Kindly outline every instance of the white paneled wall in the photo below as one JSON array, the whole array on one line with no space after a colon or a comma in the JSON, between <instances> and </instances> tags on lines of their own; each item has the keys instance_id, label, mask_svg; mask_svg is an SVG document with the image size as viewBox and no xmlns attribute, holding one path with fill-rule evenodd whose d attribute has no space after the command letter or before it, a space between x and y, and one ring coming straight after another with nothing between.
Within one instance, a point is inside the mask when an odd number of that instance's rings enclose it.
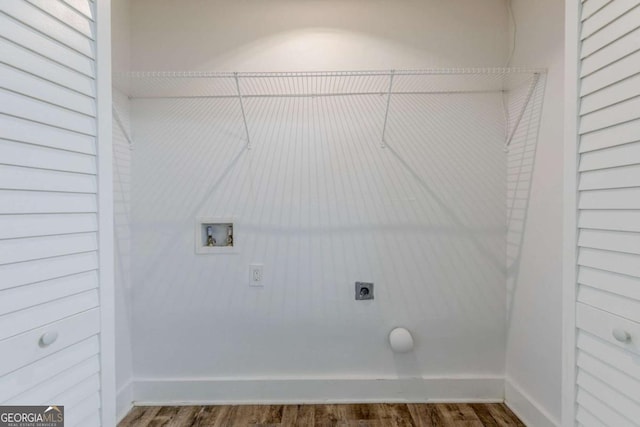
<instances>
[{"instance_id":1,"label":"white paneled wall","mask_svg":"<svg viewBox=\"0 0 640 427\"><path fill-rule=\"evenodd\" d=\"M65 406L66 426L92 426L100 424L101 399L100 328L101 324L98 259L98 219L96 63L96 5L88 0L17 0L0 2L0 404L60 404ZM40 338L47 333L58 333L57 341L45 346Z\"/></svg>"},{"instance_id":2,"label":"white paneled wall","mask_svg":"<svg viewBox=\"0 0 640 427\"><path fill-rule=\"evenodd\" d=\"M640 417L640 225L639 189L640 185L640 79L640 2L586 0L582 7L579 126L578 239L578 258L576 318L577 323L576 418L579 425L638 426Z\"/></svg>"},{"instance_id":3,"label":"white paneled wall","mask_svg":"<svg viewBox=\"0 0 640 427\"><path fill-rule=\"evenodd\" d=\"M253 148L247 150L237 99L136 99L131 102L134 131L132 213L133 338L137 401L205 400L278 401L359 399L501 398L504 360L506 187L501 92L424 95L395 95L387 129L387 148L380 147L386 98L376 95L246 99ZM193 222L202 217L235 217L234 237L241 250L234 255L195 255L193 247ZM400 324L411 330L418 345L409 357L395 357L386 343L388 332ZM354 281L375 281L376 300L364 303L353 301ZM248 264L264 263L264 288L248 287ZM278 387L283 378L296 380L285 391L268 393L265 387ZM375 379L396 380L395 390L385 388L384 381L371 388L365 381ZM340 384L362 389L345 397ZM234 396L224 391L230 387L240 387ZM403 380L412 377L415 387L407 387ZM244 384L259 384L249 391Z\"/></svg>"},{"instance_id":4,"label":"white paneled wall","mask_svg":"<svg viewBox=\"0 0 640 427\"><path fill-rule=\"evenodd\" d=\"M390 149L380 149L384 97L247 100L254 148L245 152L237 100L133 100L134 147L132 154L132 267L134 368L137 400L190 400L341 399L357 396L400 399L470 392L478 384L489 385L478 395L502 398L504 373L506 192L501 97L478 95L460 111L454 97L427 99L405 97L409 112L390 119ZM238 2L222 0L182 2L139 0L131 3L131 62L133 70L234 71L335 70L494 66L504 64L507 53L507 11L503 0L443 2L436 0L371 2L365 9L359 0L326 3L282 0ZM193 224L197 216L231 216L237 216L239 255L197 256L193 253ZM400 323L416 331L416 353L396 358L387 348L386 333ZM354 280L375 280L376 300L367 306L353 302ZM265 288L248 288L248 263L264 262ZM412 383L380 394L384 380L358 383L358 379L389 378ZM434 388L424 391L415 377L434 379ZM453 385L435 377L462 378ZM462 127L450 119L456 115L465 117ZM162 336L176 337L168 343Z\"/></svg>"}]
</instances>

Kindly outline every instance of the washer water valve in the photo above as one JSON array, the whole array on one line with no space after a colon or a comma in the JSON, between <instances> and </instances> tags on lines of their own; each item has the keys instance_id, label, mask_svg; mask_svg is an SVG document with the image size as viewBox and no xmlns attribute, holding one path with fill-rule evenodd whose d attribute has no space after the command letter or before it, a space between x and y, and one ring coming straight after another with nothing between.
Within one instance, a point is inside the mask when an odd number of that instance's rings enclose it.
<instances>
[{"instance_id":1,"label":"washer water valve","mask_svg":"<svg viewBox=\"0 0 640 427\"><path fill-rule=\"evenodd\" d=\"M227 246L233 246L233 228L230 224L227 229L227 237L226 242Z\"/></svg>"},{"instance_id":2,"label":"washer water valve","mask_svg":"<svg viewBox=\"0 0 640 427\"><path fill-rule=\"evenodd\" d=\"M216 242L216 241L213 236L213 227L211 226L207 226L207 246L211 247L215 246Z\"/></svg>"}]
</instances>

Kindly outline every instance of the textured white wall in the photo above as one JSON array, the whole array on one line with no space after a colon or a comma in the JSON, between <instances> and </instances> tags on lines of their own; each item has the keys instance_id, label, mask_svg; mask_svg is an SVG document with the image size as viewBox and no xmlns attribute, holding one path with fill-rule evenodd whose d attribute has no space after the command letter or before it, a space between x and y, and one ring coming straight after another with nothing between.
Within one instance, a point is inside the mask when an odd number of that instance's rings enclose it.
<instances>
[{"instance_id":1,"label":"textured white wall","mask_svg":"<svg viewBox=\"0 0 640 427\"><path fill-rule=\"evenodd\" d=\"M236 101L133 101L134 140L132 197L134 354L134 374L140 379L213 378L388 378L412 376L502 376L504 372L505 306L505 157L503 153L500 100L495 94L407 101L389 125L391 149L381 150L378 139L385 100L351 100L341 99L254 101L248 108L253 119L254 150L244 151ZM486 1L200 1L136 0L132 5L132 69L137 70L245 70L249 71L439 67L444 66L501 66L505 60L507 27L503 1ZM197 216L236 216L239 255L194 255L192 226ZM417 349L410 357L395 358L386 345L387 331L398 325L408 326L415 334ZM357 279L376 282L376 301L368 303L353 302L353 284ZM265 288L248 288L248 263L264 262Z\"/></svg>"},{"instance_id":2,"label":"textured white wall","mask_svg":"<svg viewBox=\"0 0 640 427\"><path fill-rule=\"evenodd\" d=\"M563 75L564 3L553 0L536 1L514 0L513 4L517 25L517 48L512 64L516 66L539 66L548 68L548 78L538 144L535 154L535 167L531 181L529 205L524 224L522 243L517 264L510 267L510 317L507 345L507 379L516 389L507 387L507 400L519 405L521 392L554 422L560 419L561 365L561 324L563 149ZM531 411L522 416L536 416L536 410ZM521 410L527 410L527 405L520 405Z\"/></svg>"}]
</instances>

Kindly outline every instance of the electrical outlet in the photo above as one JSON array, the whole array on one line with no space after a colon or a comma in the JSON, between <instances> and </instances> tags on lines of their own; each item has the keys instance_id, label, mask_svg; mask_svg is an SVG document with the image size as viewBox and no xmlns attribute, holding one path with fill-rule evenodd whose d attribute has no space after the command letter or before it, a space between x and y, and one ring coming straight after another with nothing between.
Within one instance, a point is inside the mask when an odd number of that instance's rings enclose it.
<instances>
[{"instance_id":1,"label":"electrical outlet","mask_svg":"<svg viewBox=\"0 0 640 427\"><path fill-rule=\"evenodd\" d=\"M259 287L263 287L263 264L251 264L249 267L249 275L250 273L249 282L249 286Z\"/></svg>"}]
</instances>

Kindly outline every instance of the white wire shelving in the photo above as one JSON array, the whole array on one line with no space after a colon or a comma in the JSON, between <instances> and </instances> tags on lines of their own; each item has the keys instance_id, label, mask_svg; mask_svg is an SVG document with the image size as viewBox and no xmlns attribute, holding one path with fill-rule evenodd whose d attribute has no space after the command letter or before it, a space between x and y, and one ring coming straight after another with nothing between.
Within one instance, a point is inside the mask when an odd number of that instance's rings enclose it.
<instances>
[{"instance_id":1,"label":"white wire shelving","mask_svg":"<svg viewBox=\"0 0 640 427\"><path fill-rule=\"evenodd\" d=\"M520 100L512 104L512 111L505 111L507 132L504 145L508 147L541 75L546 73L546 69L530 68L447 68L443 69L361 71L289 72L140 72L120 73L114 74L114 85L133 99L145 99L234 98L238 99L246 134L247 148L251 148L250 126L245 107L246 100L257 98L354 96L386 96L386 104L380 141L384 148L387 125L395 97L419 95L449 95L481 93L520 93Z\"/></svg>"}]
</instances>

